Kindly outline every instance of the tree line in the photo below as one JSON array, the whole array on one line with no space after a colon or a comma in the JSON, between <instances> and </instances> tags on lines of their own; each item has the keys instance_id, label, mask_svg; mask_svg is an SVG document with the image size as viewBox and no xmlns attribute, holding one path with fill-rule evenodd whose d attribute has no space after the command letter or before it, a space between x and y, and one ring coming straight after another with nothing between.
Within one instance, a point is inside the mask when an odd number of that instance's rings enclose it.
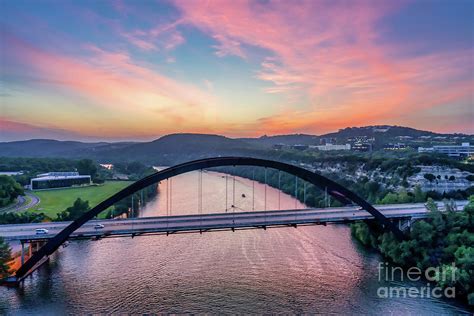
<instances>
[{"instance_id":1,"label":"tree line","mask_svg":"<svg viewBox=\"0 0 474 316\"><path fill-rule=\"evenodd\" d=\"M418 220L412 225L407 240L400 241L395 238L393 234L382 229L378 223L372 221L360 222L351 225L351 231L353 236L364 245L380 251L382 255L396 265L407 268L414 266L424 270L430 267L436 267L440 273L436 275L436 284L442 288L455 287L458 295L466 300L470 305L474 305L474 196L470 196L469 203L462 211L455 212L453 204L446 203L446 212L439 211L437 204L430 198L427 203L429 214L428 219ZM454 275L454 278L443 278L447 275Z\"/></svg>"}]
</instances>

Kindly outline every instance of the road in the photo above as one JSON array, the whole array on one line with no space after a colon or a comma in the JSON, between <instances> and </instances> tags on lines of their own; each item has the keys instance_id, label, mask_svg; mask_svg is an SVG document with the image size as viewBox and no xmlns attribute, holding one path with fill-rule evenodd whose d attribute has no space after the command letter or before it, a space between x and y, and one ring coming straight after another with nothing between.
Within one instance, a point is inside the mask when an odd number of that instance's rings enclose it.
<instances>
[{"instance_id":1,"label":"road","mask_svg":"<svg viewBox=\"0 0 474 316\"><path fill-rule=\"evenodd\" d=\"M39 197L29 192L25 192L25 194L29 199L25 198L25 196L19 196L17 199L16 203L0 209L0 213L13 212L21 212L29 209L38 204L40 201Z\"/></svg>"},{"instance_id":2,"label":"road","mask_svg":"<svg viewBox=\"0 0 474 316\"><path fill-rule=\"evenodd\" d=\"M135 235L157 233L172 233L232 229L242 229L280 226L337 223L345 223L351 221L373 219L372 215L367 212L356 207L345 207L343 208L319 209L307 209L276 211L242 212L213 214L173 216L165 217L156 217L129 219L95 220L90 221L80 228L72 235L70 239L79 238L106 237L124 235ZM16 224L12 225L0 225L0 235L8 240L35 240L52 238L71 222L50 222L46 223ZM402 205L387 205L375 207L388 218L424 218L428 214L424 204L406 204ZM49 234L37 235L34 230L39 228L46 228ZM461 210L468 201L457 202L457 209ZM93 226L97 224L103 224L105 228L97 229Z\"/></svg>"}]
</instances>

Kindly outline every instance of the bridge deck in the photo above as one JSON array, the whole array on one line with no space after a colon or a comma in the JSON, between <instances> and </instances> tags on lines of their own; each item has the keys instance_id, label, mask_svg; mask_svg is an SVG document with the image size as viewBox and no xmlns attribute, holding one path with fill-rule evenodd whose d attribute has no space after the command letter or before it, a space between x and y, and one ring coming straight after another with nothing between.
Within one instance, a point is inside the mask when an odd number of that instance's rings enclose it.
<instances>
[{"instance_id":1,"label":"bridge deck","mask_svg":"<svg viewBox=\"0 0 474 316\"><path fill-rule=\"evenodd\" d=\"M340 223L372 219L372 215L365 211L355 207L347 207L343 208L285 210L275 211L241 212L232 212L213 214L189 215L127 219L101 220L91 220L71 235L70 239L74 239L98 237L107 237L129 235L179 233L218 230L259 228L279 226L304 225L334 223ZM0 225L0 235L8 240L18 240L25 241L50 239L71 222L51 222L49 223L19 224L13 225ZM379 206L378 209L389 219L415 218L422 218L428 216L424 204L407 204L405 205L397 205ZM38 228L46 228L49 232L44 235L37 235L34 230ZM457 202L458 209L462 209L466 202ZM106 227L100 229L94 229L95 224L102 224Z\"/></svg>"}]
</instances>

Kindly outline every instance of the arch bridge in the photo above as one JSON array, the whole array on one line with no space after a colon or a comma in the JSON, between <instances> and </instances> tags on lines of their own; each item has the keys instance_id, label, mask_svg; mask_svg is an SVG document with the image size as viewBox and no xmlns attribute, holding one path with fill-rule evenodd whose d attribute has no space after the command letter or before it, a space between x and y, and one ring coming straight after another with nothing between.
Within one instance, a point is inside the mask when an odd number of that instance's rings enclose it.
<instances>
[{"instance_id":1,"label":"arch bridge","mask_svg":"<svg viewBox=\"0 0 474 316\"><path fill-rule=\"evenodd\" d=\"M147 187L148 186L184 173L210 168L230 166L248 166L270 168L285 172L293 175L323 190L327 190L327 193L344 204L355 203L367 212L379 223L386 229L391 231L397 238L403 239L404 235L399 228L378 210L369 203L355 193L328 178L316 173L297 166L281 162L263 159L243 157L217 157L197 160L181 164L159 171L140 180L135 182L108 198L98 204L89 211L62 229L58 234L51 238L17 270L15 280L20 281L43 260L52 254L65 242L70 238L73 233L87 222L95 217L100 213L126 197L131 195ZM264 224L261 228L265 228Z\"/></svg>"}]
</instances>

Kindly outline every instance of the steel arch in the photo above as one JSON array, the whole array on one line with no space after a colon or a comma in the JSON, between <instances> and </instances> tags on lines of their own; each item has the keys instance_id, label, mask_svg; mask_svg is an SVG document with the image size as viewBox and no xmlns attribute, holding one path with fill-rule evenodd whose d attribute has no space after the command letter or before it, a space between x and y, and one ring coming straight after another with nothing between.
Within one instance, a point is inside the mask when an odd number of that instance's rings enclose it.
<instances>
[{"instance_id":1,"label":"steel arch","mask_svg":"<svg viewBox=\"0 0 474 316\"><path fill-rule=\"evenodd\" d=\"M16 273L17 279L20 279L26 275L28 271L44 258L50 255L60 247L74 231L106 209L122 199L150 185L181 174L197 170L215 167L232 166L253 166L270 168L280 170L296 176L322 189L327 188L330 195L339 200L346 201L351 201L367 211L381 224L392 232L399 239L403 239L404 235L395 225L369 203L350 190L323 176L300 167L281 162L263 159L246 157L218 157L197 160L181 164L159 171L132 184L98 204L89 211L66 227L54 237L22 265Z\"/></svg>"}]
</instances>

